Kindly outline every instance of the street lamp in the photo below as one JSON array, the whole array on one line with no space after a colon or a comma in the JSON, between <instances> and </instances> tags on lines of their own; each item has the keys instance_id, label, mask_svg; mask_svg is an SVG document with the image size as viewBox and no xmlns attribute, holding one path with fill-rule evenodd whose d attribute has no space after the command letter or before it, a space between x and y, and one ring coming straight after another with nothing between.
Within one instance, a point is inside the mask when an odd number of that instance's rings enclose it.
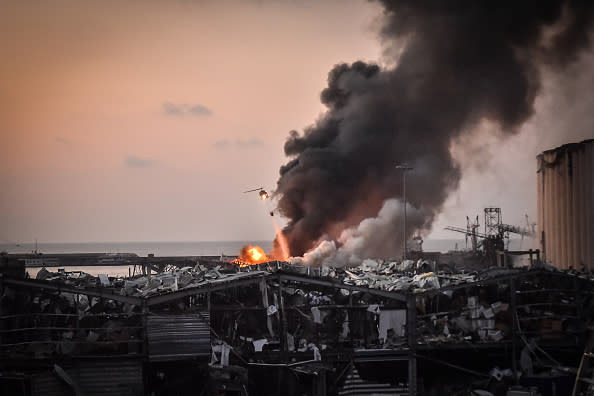
<instances>
[{"instance_id":1,"label":"street lamp","mask_svg":"<svg viewBox=\"0 0 594 396\"><path fill-rule=\"evenodd\" d=\"M403 191L404 211L403 234L404 247L403 252L403 261L406 260L407 248L406 224L406 216L407 218L406 209L406 172L415 169L411 167L406 163L396 165L396 169L402 170L403 184Z\"/></svg>"}]
</instances>

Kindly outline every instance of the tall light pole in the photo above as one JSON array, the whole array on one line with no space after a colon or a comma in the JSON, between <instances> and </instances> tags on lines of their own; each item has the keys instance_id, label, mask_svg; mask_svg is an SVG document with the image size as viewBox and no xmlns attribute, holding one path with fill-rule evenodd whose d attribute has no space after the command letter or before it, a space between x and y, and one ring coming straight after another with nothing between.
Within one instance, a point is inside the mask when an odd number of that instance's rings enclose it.
<instances>
[{"instance_id":1,"label":"tall light pole","mask_svg":"<svg viewBox=\"0 0 594 396\"><path fill-rule=\"evenodd\" d=\"M403 260L406 260L407 256L407 247L406 224L407 217L406 200L406 172L415 169L411 167L406 163L400 164L396 165L396 169L402 170L403 184L403 192L404 210L403 233L403 240L404 244L403 255Z\"/></svg>"}]
</instances>

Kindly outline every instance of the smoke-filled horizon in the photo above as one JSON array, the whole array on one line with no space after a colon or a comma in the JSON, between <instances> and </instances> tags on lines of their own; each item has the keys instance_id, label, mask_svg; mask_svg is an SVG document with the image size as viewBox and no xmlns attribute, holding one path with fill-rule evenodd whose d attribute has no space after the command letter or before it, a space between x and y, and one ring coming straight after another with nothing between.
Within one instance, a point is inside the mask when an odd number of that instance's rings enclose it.
<instances>
[{"instance_id":1,"label":"smoke-filled horizon","mask_svg":"<svg viewBox=\"0 0 594 396\"><path fill-rule=\"evenodd\" d=\"M582 49L589 48L594 9L592 2L580 1L518 2L508 1L492 3L471 1L439 2L405 0L397 1L380 1L384 8L381 37L391 68L360 62L336 65L329 73L328 86L321 94L321 100L328 110L301 134L292 130L283 150L290 159L281 169L276 191L279 212L289 220L283 231L287 238L291 255L300 257L325 239L347 247L352 245L348 230L356 230L364 218L379 224L387 211L392 222L402 223L401 210L394 206L402 205L402 171L396 168L397 163L405 163L415 168L406 175L411 181L405 198L413 211L407 234L426 231L440 212L447 197L459 187L462 170L450 151L452 144L472 136L473 130L486 123L495 127L489 129L502 138L516 134L520 128L534 113L534 104L541 85L540 74L544 67L560 72L577 59ZM385 241L377 256L395 256L401 252L400 238L394 238L394 224L384 227L373 227L374 237L362 240ZM369 252L359 238L358 252Z\"/></svg>"}]
</instances>

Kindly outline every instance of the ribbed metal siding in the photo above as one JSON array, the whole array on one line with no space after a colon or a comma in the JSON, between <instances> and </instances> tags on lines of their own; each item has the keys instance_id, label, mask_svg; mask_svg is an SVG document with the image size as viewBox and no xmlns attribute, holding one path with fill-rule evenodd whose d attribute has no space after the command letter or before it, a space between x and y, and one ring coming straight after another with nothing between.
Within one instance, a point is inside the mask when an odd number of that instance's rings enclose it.
<instances>
[{"instance_id":1,"label":"ribbed metal siding","mask_svg":"<svg viewBox=\"0 0 594 396\"><path fill-rule=\"evenodd\" d=\"M149 359L153 361L174 360L178 360L197 357L209 357L211 353L210 326L210 317L208 312L202 312L199 314L175 315L161 316L150 315L147 319L147 326L148 348Z\"/></svg>"},{"instance_id":2,"label":"ribbed metal siding","mask_svg":"<svg viewBox=\"0 0 594 396\"><path fill-rule=\"evenodd\" d=\"M76 382L85 396L116 396L143 395L142 365L138 359L133 360L123 359L95 359L82 361L75 367L65 369L66 373ZM31 386L33 396L51 396L74 395L74 391L59 378L55 372L51 371L32 377Z\"/></svg>"},{"instance_id":3,"label":"ribbed metal siding","mask_svg":"<svg viewBox=\"0 0 594 396\"><path fill-rule=\"evenodd\" d=\"M377 383L363 380L358 373L357 369L353 365L345 380L343 385L338 392L339 396L360 396L367 395L372 396L376 395L391 396L408 396L408 388L406 385L394 386L387 383Z\"/></svg>"},{"instance_id":4,"label":"ribbed metal siding","mask_svg":"<svg viewBox=\"0 0 594 396\"><path fill-rule=\"evenodd\" d=\"M56 374L50 372L36 375L31 378L31 396L67 396L74 395L74 391L58 378Z\"/></svg>"},{"instance_id":5,"label":"ribbed metal siding","mask_svg":"<svg viewBox=\"0 0 594 396\"><path fill-rule=\"evenodd\" d=\"M108 361L104 360L86 362L80 366L73 377L78 383L86 396L96 396L143 395L142 368L140 360L128 360L112 359Z\"/></svg>"},{"instance_id":6,"label":"ribbed metal siding","mask_svg":"<svg viewBox=\"0 0 594 396\"><path fill-rule=\"evenodd\" d=\"M594 138L578 143L568 144L552 150L545 151L537 157L538 173L538 224L541 247L546 261L559 268L564 269L571 267L578 269L583 267L594 271Z\"/></svg>"}]
</instances>

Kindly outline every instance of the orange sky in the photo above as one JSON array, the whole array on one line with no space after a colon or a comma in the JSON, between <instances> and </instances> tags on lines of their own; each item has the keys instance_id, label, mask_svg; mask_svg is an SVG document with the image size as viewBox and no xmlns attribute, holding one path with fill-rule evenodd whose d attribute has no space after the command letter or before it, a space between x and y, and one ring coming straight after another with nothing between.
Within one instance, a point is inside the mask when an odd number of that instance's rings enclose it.
<instances>
[{"instance_id":1,"label":"orange sky","mask_svg":"<svg viewBox=\"0 0 594 396\"><path fill-rule=\"evenodd\" d=\"M273 190L284 158L282 146L290 130L306 127L324 110L318 98L333 64L358 60L381 61L381 47L374 25L382 10L366 1L269 1L265 0L223 1L176 0L168 1L2 1L0 17L0 136L3 150L0 159L0 242L41 240L46 242L109 241L241 240L273 239L275 232L263 203L241 191L260 186ZM459 194L449 201L450 212L443 221L463 221ZM532 166L538 146L527 155L526 163ZM514 215L519 218L527 205L516 205ZM532 194L531 183L515 195ZM471 183L460 195L476 187L478 176ZM534 141L533 134L522 138ZM524 178L532 180L532 170Z\"/></svg>"},{"instance_id":2,"label":"orange sky","mask_svg":"<svg viewBox=\"0 0 594 396\"><path fill-rule=\"evenodd\" d=\"M341 61L378 59L380 51L371 24L379 9L363 1L342 2L198 1L182 0L178 1L36 2L5 2L0 18L0 47L4 56L0 68L2 118L0 124L3 150L0 175L3 191L0 201L0 222L4 225L0 239L15 241L38 239L45 241L195 240L273 239L274 230L260 201L241 192L251 187L273 188L283 160L282 145L290 129L299 129L312 122L323 109L318 98L331 66ZM188 110L197 105L210 109L211 115L195 115ZM180 110L183 114L167 114L166 102Z\"/></svg>"}]
</instances>

